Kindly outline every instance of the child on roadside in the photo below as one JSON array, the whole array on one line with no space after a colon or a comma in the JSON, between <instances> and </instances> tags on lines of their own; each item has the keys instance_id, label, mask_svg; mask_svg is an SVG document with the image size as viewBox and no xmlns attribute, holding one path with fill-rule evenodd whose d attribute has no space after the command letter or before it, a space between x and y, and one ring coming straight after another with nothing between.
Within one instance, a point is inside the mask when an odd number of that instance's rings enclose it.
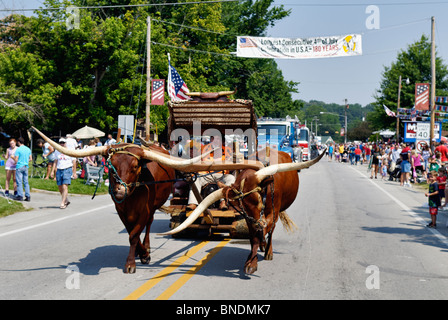
<instances>
[{"instance_id":1,"label":"child on roadside","mask_svg":"<svg viewBox=\"0 0 448 320\"><path fill-rule=\"evenodd\" d=\"M440 200L440 206L442 206L442 198L445 198L445 204L446 206L445 189L445 185L447 180L446 173L446 168L444 167L442 167L438 169L438 174L436 178L438 185L439 194Z\"/></svg>"},{"instance_id":2,"label":"child on roadside","mask_svg":"<svg viewBox=\"0 0 448 320\"><path fill-rule=\"evenodd\" d=\"M386 154L384 150L382 151L381 162L381 170L382 180L386 179L387 173L388 163L388 159Z\"/></svg>"},{"instance_id":3,"label":"child on roadside","mask_svg":"<svg viewBox=\"0 0 448 320\"><path fill-rule=\"evenodd\" d=\"M426 194L424 195L428 197L429 211L431 217L431 221L427 226L432 228L436 228L436 221L438 210L439 205L440 207L440 199L437 180L437 174L435 171L431 171L428 177L429 188L428 193L424 193Z\"/></svg>"},{"instance_id":4,"label":"child on roadside","mask_svg":"<svg viewBox=\"0 0 448 320\"><path fill-rule=\"evenodd\" d=\"M440 152L437 151L434 157L429 158L429 171L436 171L436 173L441 166L441 164L440 160L441 156Z\"/></svg>"}]
</instances>

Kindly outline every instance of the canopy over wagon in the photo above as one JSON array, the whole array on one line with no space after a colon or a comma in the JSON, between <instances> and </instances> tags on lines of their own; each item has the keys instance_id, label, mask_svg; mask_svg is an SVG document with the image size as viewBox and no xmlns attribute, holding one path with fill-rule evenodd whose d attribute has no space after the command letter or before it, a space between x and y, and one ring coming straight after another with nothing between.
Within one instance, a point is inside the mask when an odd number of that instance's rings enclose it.
<instances>
[{"instance_id":1,"label":"canopy over wagon","mask_svg":"<svg viewBox=\"0 0 448 320\"><path fill-rule=\"evenodd\" d=\"M256 151L257 122L252 101L248 100L230 100L227 95L234 92L219 92L217 93L189 93L193 100L187 101L169 101L168 106L170 115L168 121L168 133L170 137L173 130L181 128L187 130L190 136L203 136L207 131L216 130L220 132L222 136L234 133L246 134L249 154Z\"/></svg>"},{"instance_id":2,"label":"canopy over wagon","mask_svg":"<svg viewBox=\"0 0 448 320\"><path fill-rule=\"evenodd\" d=\"M244 159L241 149L249 155L257 151L257 123L252 100L232 100L227 97L235 92L218 92L216 93L189 93L192 100L184 101L169 101L168 106L169 111L168 128L168 135L171 141L176 143L179 135L193 143L201 144L210 137L220 133L223 143L230 140L225 138L230 136L234 143L230 146L233 153L232 159L219 164L219 160L214 160L213 164L208 169L204 168L204 163L191 165L191 172L202 171L198 174L203 174L203 171L236 170L250 168L257 170L265 166L259 161ZM244 236L247 232L247 227L244 219L234 209L220 210L216 207L210 209L188 229L201 229L210 232L228 232L235 237ZM200 204L204 195L204 190L194 190L194 181L189 183L181 182L174 184L173 195L170 206L161 208L166 212L171 214L171 228L175 227L188 217L189 213L187 209L189 188L192 188ZM192 156L188 153L187 157Z\"/></svg>"}]
</instances>

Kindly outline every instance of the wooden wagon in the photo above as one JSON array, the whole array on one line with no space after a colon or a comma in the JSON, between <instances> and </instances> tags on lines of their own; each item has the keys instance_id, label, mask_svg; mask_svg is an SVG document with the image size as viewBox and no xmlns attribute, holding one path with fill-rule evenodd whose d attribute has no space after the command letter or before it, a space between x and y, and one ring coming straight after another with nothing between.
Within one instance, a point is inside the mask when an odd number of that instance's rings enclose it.
<instances>
[{"instance_id":1,"label":"wooden wagon","mask_svg":"<svg viewBox=\"0 0 448 320\"><path fill-rule=\"evenodd\" d=\"M231 145L233 153L231 161L207 163L199 163L192 165L191 172L177 172L177 178L185 180L177 181L174 185L170 205L162 207L161 210L171 215L170 227L175 228L187 218L191 212L187 208L190 189L194 192L199 204L206 195L204 189L198 191L194 183L194 179L197 175L210 174L225 169L232 174L237 175L240 169L251 168L258 169L264 167L260 161L248 161L246 157L257 151L257 124L252 101L248 100L231 100L228 96L233 92L223 92L219 93L190 93L192 100L186 101L172 101L168 103L169 112L168 127L168 139L172 141L171 150L179 156L179 145L183 146L183 157L195 156L194 146L205 143L209 134L221 133L222 141L226 141ZM245 220L235 208L224 210L211 207L203 214L186 230L177 236L198 235L202 234L209 235L213 233L229 233L232 238L243 238L247 236L248 232ZM217 189L217 185L212 188L208 185L208 191L213 191ZM183 136L183 142L179 142L178 136Z\"/></svg>"}]
</instances>

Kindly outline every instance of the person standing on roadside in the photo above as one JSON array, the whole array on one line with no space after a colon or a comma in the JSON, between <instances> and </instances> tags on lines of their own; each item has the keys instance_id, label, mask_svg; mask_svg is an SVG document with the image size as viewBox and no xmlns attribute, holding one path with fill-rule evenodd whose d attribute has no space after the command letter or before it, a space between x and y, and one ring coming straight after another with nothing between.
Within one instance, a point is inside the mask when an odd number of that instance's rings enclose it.
<instances>
[{"instance_id":1,"label":"person standing on roadside","mask_svg":"<svg viewBox=\"0 0 448 320\"><path fill-rule=\"evenodd\" d=\"M371 149L370 145L366 145L364 148L365 156L365 160L368 165L370 163Z\"/></svg>"},{"instance_id":2,"label":"person standing on roadside","mask_svg":"<svg viewBox=\"0 0 448 320\"><path fill-rule=\"evenodd\" d=\"M330 145L328 149L328 155L329 161L332 161L334 148L332 143L331 145L330 143Z\"/></svg>"},{"instance_id":3,"label":"person standing on roadside","mask_svg":"<svg viewBox=\"0 0 448 320\"><path fill-rule=\"evenodd\" d=\"M411 165L410 162L410 151L411 151L410 147L403 144L402 146L403 148L401 153L400 156L402 160L401 165L401 172L400 185L403 186L407 187L411 187L409 180L410 178Z\"/></svg>"},{"instance_id":4,"label":"person standing on roadside","mask_svg":"<svg viewBox=\"0 0 448 320\"><path fill-rule=\"evenodd\" d=\"M78 143L72 134L67 134L66 137L66 147L71 150L76 150L78 146ZM72 158L72 179L77 179L78 177L76 172L77 166L77 160L76 158Z\"/></svg>"},{"instance_id":5,"label":"person standing on roadside","mask_svg":"<svg viewBox=\"0 0 448 320\"><path fill-rule=\"evenodd\" d=\"M68 200L68 187L71 183L73 162L72 158L56 150L55 153L56 157L55 164L57 169L56 174L56 179L59 191L62 197L61 202L60 209L65 209L70 203ZM59 144L65 148L66 143L66 139L63 138L59 139Z\"/></svg>"},{"instance_id":6,"label":"person standing on roadside","mask_svg":"<svg viewBox=\"0 0 448 320\"><path fill-rule=\"evenodd\" d=\"M339 146L339 151L340 157L339 162L342 162L342 159L344 151L344 145L341 143Z\"/></svg>"},{"instance_id":7,"label":"person standing on roadside","mask_svg":"<svg viewBox=\"0 0 448 320\"><path fill-rule=\"evenodd\" d=\"M381 156L380 149L378 145L376 145L372 151L372 169L370 179L373 179L373 175L375 175L375 179L377 179L377 175L379 167Z\"/></svg>"},{"instance_id":8,"label":"person standing on roadside","mask_svg":"<svg viewBox=\"0 0 448 320\"><path fill-rule=\"evenodd\" d=\"M19 137L17 141L19 147L16 149L14 159L16 163L16 173L17 191L17 195L12 199L19 201L30 201L30 188L28 180L28 174L29 162L32 161L32 154L30 149L24 143L23 137ZM24 194L23 187L25 190L25 199L23 199Z\"/></svg>"},{"instance_id":9,"label":"person standing on roadside","mask_svg":"<svg viewBox=\"0 0 448 320\"><path fill-rule=\"evenodd\" d=\"M54 164L55 156L54 151L55 151L53 147L47 142L46 141L45 143L43 139L37 139L36 144L37 142L37 146L42 148L43 152L42 156L43 158L48 160L46 176L45 175L45 180L51 179L55 179L54 176L55 169Z\"/></svg>"},{"instance_id":10,"label":"person standing on roadside","mask_svg":"<svg viewBox=\"0 0 448 320\"><path fill-rule=\"evenodd\" d=\"M431 221L427 226L432 228L436 228L436 220L438 212L438 208L441 204L438 187L437 178L437 173L433 171L428 175L428 182L429 184L428 193L425 193L425 196L428 197L429 211L431 217Z\"/></svg>"},{"instance_id":11,"label":"person standing on roadside","mask_svg":"<svg viewBox=\"0 0 448 320\"><path fill-rule=\"evenodd\" d=\"M13 181L14 195L15 196L17 196L16 170L16 163L14 159L15 151L17 150L16 141L13 137L9 141L9 146L10 146L7 150L5 155L4 156L6 160L5 167L6 172L5 193L6 196L9 196L9 191L11 177Z\"/></svg>"},{"instance_id":12,"label":"person standing on roadside","mask_svg":"<svg viewBox=\"0 0 448 320\"><path fill-rule=\"evenodd\" d=\"M360 163L360 160L362 165L362 160L361 156L362 154L362 150L361 150L359 145L357 145L355 151L354 150L355 156L355 163L357 166L359 161Z\"/></svg>"},{"instance_id":13,"label":"person standing on roadside","mask_svg":"<svg viewBox=\"0 0 448 320\"><path fill-rule=\"evenodd\" d=\"M435 152L440 152L441 156L441 163L443 167L448 161L448 148L446 145L444 140L442 141L441 141L440 145L435 148Z\"/></svg>"}]
</instances>

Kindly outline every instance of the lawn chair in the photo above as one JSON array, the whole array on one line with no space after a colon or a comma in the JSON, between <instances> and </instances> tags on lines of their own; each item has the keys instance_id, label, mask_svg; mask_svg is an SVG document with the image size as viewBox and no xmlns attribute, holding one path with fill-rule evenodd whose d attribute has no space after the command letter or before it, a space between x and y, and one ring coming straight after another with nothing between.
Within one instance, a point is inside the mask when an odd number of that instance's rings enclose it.
<instances>
[{"instance_id":1,"label":"lawn chair","mask_svg":"<svg viewBox=\"0 0 448 320\"><path fill-rule=\"evenodd\" d=\"M45 160L40 163L37 163L37 154L33 153L32 156L33 161L32 166L31 178L41 178L41 179L45 178L46 173L48 164L48 160Z\"/></svg>"},{"instance_id":2,"label":"lawn chair","mask_svg":"<svg viewBox=\"0 0 448 320\"><path fill-rule=\"evenodd\" d=\"M103 180L104 167L102 166L97 167L86 164L85 167L85 180L86 180L85 184L96 184L99 179L100 184Z\"/></svg>"}]
</instances>

